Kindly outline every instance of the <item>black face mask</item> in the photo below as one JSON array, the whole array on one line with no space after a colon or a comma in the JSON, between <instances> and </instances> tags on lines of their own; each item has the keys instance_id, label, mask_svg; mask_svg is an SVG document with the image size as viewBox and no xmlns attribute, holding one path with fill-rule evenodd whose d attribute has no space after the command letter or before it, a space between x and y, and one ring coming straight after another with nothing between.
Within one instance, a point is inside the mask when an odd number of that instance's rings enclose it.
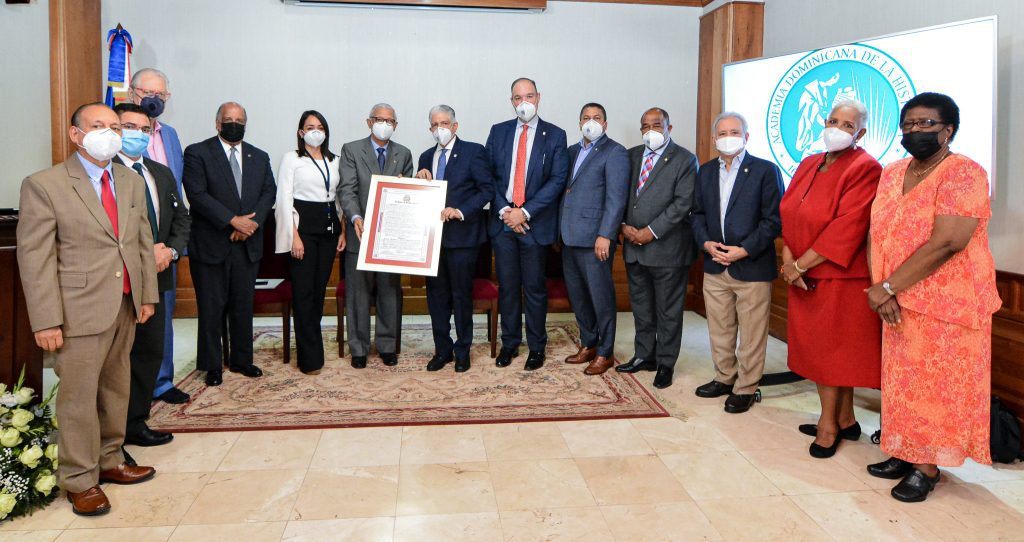
<instances>
[{"instance_id":1,"label":"black face mask","mask_svg":"<svg viewBox=\"0 0 1024 542\"><path fill-rule=\"evenodd\" d=\"M919 160L924 160L936 154L942 147L938 139L938 132L917 131L904 134L901 141L902 146L915 158Z\"/></svg>"},{"instance_id":2,"label":"black face mask","mask_svg":"<svg viewBox=\"0 0 1024 542\"><path fill-rule=\"evenodd\" d=\"M240 123L233 122L221 123L221 128L219 134L224 140L230 143L237 143L243 139L245 131L245 125Z\"/></svg>"},{"instance_id":3,"label":"black face mask","mask_svg":"<svg viewBox=\"0 0 1024 542\"><path fill-rule=\"evenodd\" d=\"M146 96L141 100L139 105L146 110L149 116L153 119L161 115L164 110L165 104L163 100L155 96Z\"/></svg>"}]
</instances>

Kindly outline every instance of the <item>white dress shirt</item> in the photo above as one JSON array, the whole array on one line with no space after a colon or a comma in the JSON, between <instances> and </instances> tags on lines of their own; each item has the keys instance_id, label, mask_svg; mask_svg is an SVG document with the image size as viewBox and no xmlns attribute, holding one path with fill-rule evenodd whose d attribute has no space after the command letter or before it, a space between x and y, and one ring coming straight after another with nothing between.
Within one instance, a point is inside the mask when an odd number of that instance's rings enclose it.
<instances>
[{"instance_id":1,"label":"white dress shirt","mask_svg":"<svg viewBox=\"0 0 1024 542\"><path fill-rule=\"evenodd\" d=\"M131 158L119 151L118 155L126 167L133 168L134 163L139 163L142 167L144 179L151 198L153 202L157 223L156 228L159 229L160 217L160 202L159 195L156 183L148 169L145 165L141 156L136 159Z\"/></svg>"},{"instance_id":2,"label":"white dress shirt","mask_svg":"<svg viewBox=\"0 0 1024 542\"><path fill-rule=\"evenodd\" d=\"M277 187L275 211L276 227L276 252L282 253L291 251L294 232L299 223L299 216L294 207L294 200L317 202L333 202L337 209L337 191L340 179L339 168L340 161L338 156L326 162L326 171L323 158L315 162L308 156L299 157L295 150L285 153L282 159L277 178ZM324 173L329 177L329 188L325 188Z\"/></svg>"},{"instance_id":3,"label":"white dress shirt","mask_svg":"<svg viewBox=\"0 0 1024 542\"><path fill-rule=\"evenodd\" d=\"M728 169L726 167L726 162L723 158L719 157L719 162L720 166L719 173L720 207L720 224L723 237L723 243L726 243L725 234L725 216L740 166L746 156L745 149L734 157Z\"/></svg>"},{"instance_id":4,"label":"white dress shirt","mask_svg":"<svg viewBox=\"0 0 1024 542\"><path fill-rule=\"evenodd\" d=\"M516 157L518 153L518 147L524 124L530 126L527 135L527 143L526 158L523 175L524 181L524 190L529 167L534 142L539 121L539 116L535 115L528 123L524 123L520 120L518 121L513 140L512 156L509 180L506 195L506 200L512 203L516 170ZM503 218L504 214L510 207L505 207L499 211L499 216ZM527 221L531 217L524 209L523 211Z\"/></svg>"},{"instance_id":5,"label":"white dress shirt","mask_svg":"<svg viewBox=\"0 0 1024 542\"><path fill-rule=\"evenodd\" d=\"M235 157L239 165L240 172L243 172L242 144L242 140L233 145L226 142L218 136L218 140L221 144L224 150L229 165L230 167L231 155L231 150L234 146L236 150Z\"/></svg>"}]
</instances>

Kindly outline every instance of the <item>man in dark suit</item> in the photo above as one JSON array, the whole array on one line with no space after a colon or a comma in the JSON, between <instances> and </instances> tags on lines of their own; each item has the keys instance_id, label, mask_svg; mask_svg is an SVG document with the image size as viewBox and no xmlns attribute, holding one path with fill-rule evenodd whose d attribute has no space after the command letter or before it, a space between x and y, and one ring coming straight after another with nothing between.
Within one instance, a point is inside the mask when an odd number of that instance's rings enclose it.
<instances>
[{"instance_id":1,"label":"man in dark suit","mask_svg":"<svg viewBox=\"0 0 1024 542\"><path fill-rule=\"evenodd\" d=\"M748 154L744 149L749 136L745 119L738 113L722 112L712 125L713 137L720 156L702 165L698 172L693 215L693 231L698 245L705 251L703 288L712 354L717 374L712 381L697 388L696 396L711 398L728 394L724 411L732 413L746 412L753 404L757 387L763 373L767 342L772 281L777 277L774 239L782 232L779 208L783 187L779 169L775 164Z\"/></svg>"},{"instance_id":2,"label":"man in dark suit","mask_svg":"<svg viewBox=\"0 0 1024 542\"><path fill-rule=\"evenodd\" d=\"M616 371L633 373L642 370L657 371L654 381L654 387L665 388L671 385L681 342L684 304L689 268L696 258L697 250L690 223L697 164L696 158L691 152L672 142L670 117L662 108L651 108L642 115L641 128L644 144L630 149L631 185L627 207L621 230L624 238L623 251L635 324L635 355L629 362L616 367Z\"/></svg>"},{"instance_id":3,"label":"man in dark suit","mask_svg":"<svg viewBox=\"0 0 1024 542\"><path fill-rule=\"evenodd\" d=\"M166 166L143 156L152 133L152 122L145 109L133 103L127 102L116 105L114 110L118 114L122 128L122 151L112 160L138 172L146 190L146 209L154 240L153 250L157 273L158 289L161 294L161 304L157 306L153 317L145 323L138 324L131 350L131 380L125 437L125 443L142 446L154 446L168 443L174 438L171 434L150 429L146 424L163 359L166 311L163 306L165 292L175 287L171 267L187 246L191 221L186 208L178 199L177 185L172 171Z\"/></svg>"},{"instance_id":4,"label":"man in dark suit","mask_svg":"<svg viewBox=\"0 0 1024 542\"><path fill-rule=\"evenodd\" d=\"M276 186L267 153L243 141L247 117L245 110L238 103L228 102L218 108L216 125L219 135L185 148L183 184L192 212L192 233L188 247L191 273L195 289L199 321L197 353L197 369L207 371L206 384L214 387L222 383L222 351L221 344L223 317L227 312L230 338L229 370L250 377L259 377L263 373L253 362L253 305L256 276L263 249L263 225L275 202Z\"/></svg>"},{"instance_id":5,"label":"man in dark suit","mask_svg":"<svg viewBox=\"0 0 1024 542\"><path fill-rule=\"evenodd\" d=\"M453 108L446 105L437 105L429 111L430 129L436 144L420 155L417 177L426 180L436 179L447 181L446 203L441 218L445 223L441 240L442 245L437 276L426 278L426 296L432 324L436 352L427 365L427 371L438 371L454 359L456 372L466 372L470 366L470 349L472 342L472 307L473 273L481 245L486 239L486 215L483 208L490 199L493 186L485 148L479 144L465 141L456 136L458 125ZM450 321L454 310L457 341L452 342Z\"/></svg>"},{"instance_id":6,"label":"man in dark suit","mask_svg":"<svg viewBox=\"0 0 1024 542\"><path fill-rule=\"evenodd\" d=\"M572 173L563 196L560 213L560 232L565 283L581 334L581 344L578 352L566 358L566 363L580 364L589 363L584 372L589 375L600 375L615 365L614 348L616 321L616 304L612 270L616 240L628 196L629 180L629 161L625 147L605 135L607 123L605 108L596 102L583 105L580 115L581 141L568 149L568 163L572 165Z\"/></svg>"},{"instance_id":7,"label":"man in dark suit","mask_svg":"<svg viewBox=\"0 0 1024 542\"><path fill-rule=\"evenodd\" d=\"M486 144L494 181L494 191L491 206L490 234L494 249L499 291L502 348L495 363L501 368L510 365L522 341L523 300L525 305L529 355L525 365L526 371L541 368L545 360L547 299L545 272L545 262L548 249L556 239L559 201L567 180L568 170L565 131L537 117L540 95L532 79L520 78L512 82L511 102L518 118L492 126Z\"/></svg>"},{"instance_id":8,"label":"man in dark suit","mask_svg":"<svg viewBox=\"0 0 1024 542\"><path fill-rule=\"evenodd\" d=\"M370 300L374 298L376 311L375 330L377 351L386 366L397 365L397 346L401 328L402 308L401 274L359 271L357 265L372 174L413 177L414 169L411 152L405 147L392 141L391 137L397 125L397 117L393 107L383 102L372 107L366 122L371 136L344 144L341 149L340 178L337 195L341 209L353 226L346 231L345 273L346 283L346 321L352 368L365 368L370 346Z\"/></svg>"}]
</instances>

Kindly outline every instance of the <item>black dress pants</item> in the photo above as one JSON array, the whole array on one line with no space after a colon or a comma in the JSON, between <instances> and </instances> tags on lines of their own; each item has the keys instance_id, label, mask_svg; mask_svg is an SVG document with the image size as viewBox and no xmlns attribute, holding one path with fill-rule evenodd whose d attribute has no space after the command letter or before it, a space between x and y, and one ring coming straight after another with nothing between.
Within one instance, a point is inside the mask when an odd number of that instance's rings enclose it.
<instances>
[{"instance_id":1,"label":"black dress pants","mask_svg":"<svg viewBox=\"0 0 1024 542\"><path fill-rule=\"evenodd\" d=\"M289 262L293 291L293 307L294 327L297 349L297 364L300 370L308 372L322 368L324 364L324 350L321 327L326 288L337 253L338 235L325 233L321 234L305 234L300 231L299 235L304 247L304 255L301 260L291 257Z\"/></svg>"}]
</instances>

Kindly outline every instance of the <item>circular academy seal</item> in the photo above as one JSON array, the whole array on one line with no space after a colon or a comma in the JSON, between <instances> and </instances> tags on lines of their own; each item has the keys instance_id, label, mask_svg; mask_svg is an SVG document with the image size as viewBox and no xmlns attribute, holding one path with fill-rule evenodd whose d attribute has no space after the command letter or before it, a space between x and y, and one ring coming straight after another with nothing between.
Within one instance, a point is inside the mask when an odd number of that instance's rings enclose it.
<instances>
[{"instance_id":1,"label":"circular academy seal","mask_svg":"<svg viewBox=\"0 0 1024 542\"><path fill-rule=\"evenodd\" d=\"M856 99L865 105L869 113L866 135L858 143L883 164L905 156L905 150L898 144L900 108L916 93L912 80L897 60L878 48L857 43L812 51L794 63L781 78L771 96L766 121L768 143L775 159L787 177L791 178L802 158L826 151L821 136L825 123L834 103L846 99Z\"/></svg>"}]
</instances>

